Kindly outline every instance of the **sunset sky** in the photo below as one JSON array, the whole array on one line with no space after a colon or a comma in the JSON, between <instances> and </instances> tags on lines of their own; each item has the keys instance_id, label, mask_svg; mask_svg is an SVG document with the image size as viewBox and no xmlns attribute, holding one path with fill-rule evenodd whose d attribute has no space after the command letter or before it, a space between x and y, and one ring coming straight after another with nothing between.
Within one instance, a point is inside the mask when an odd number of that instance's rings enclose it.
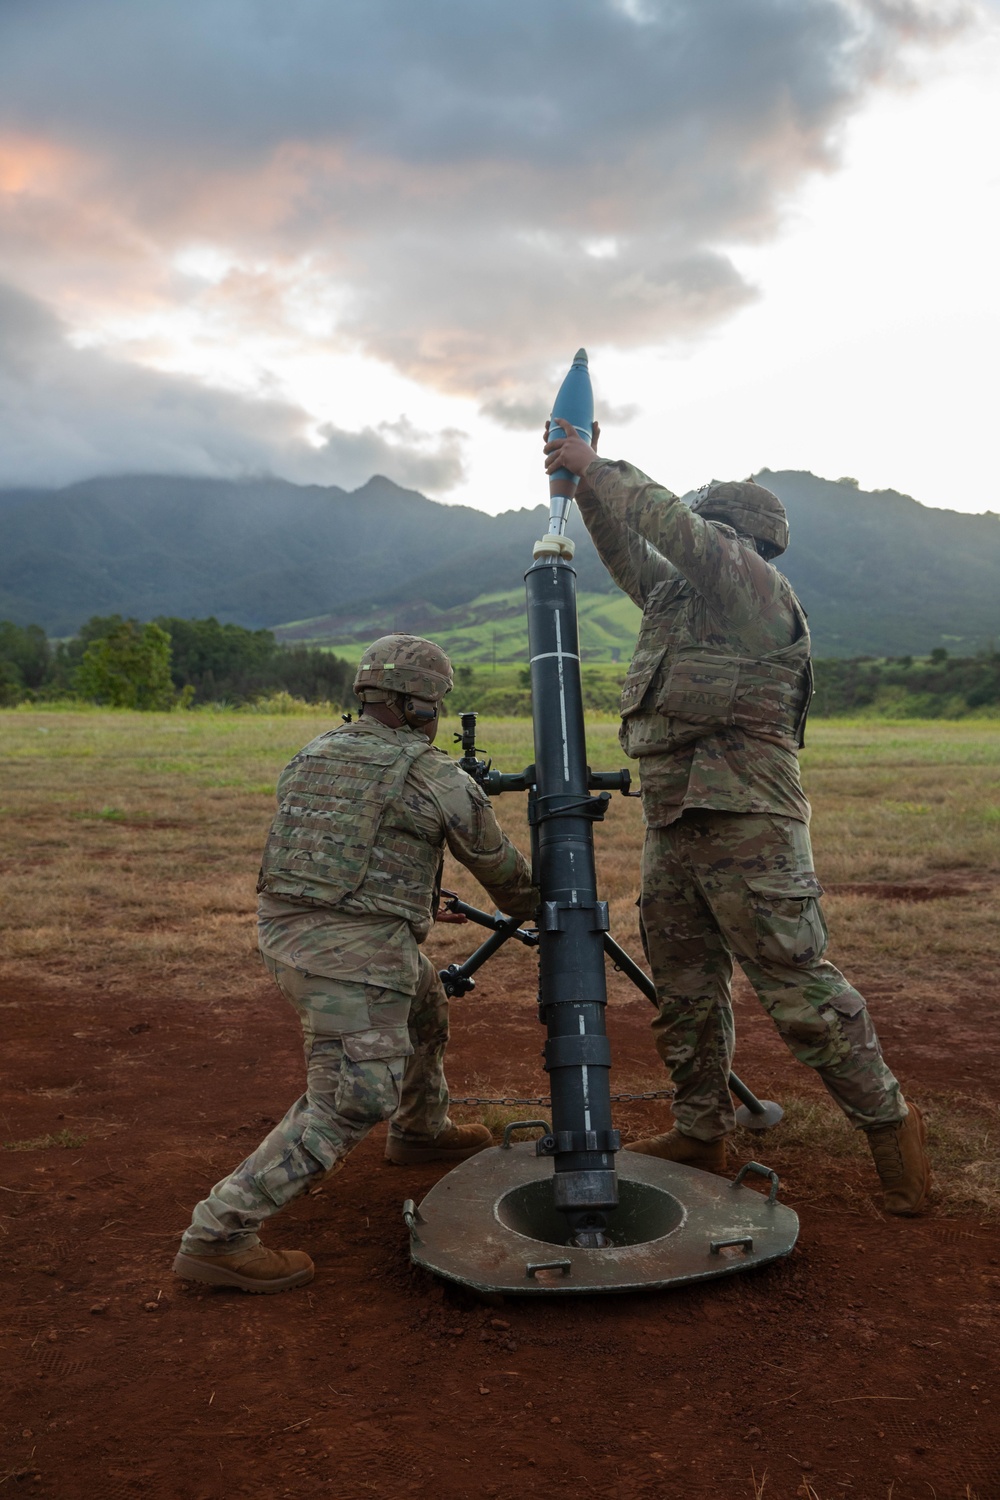
<instances>
[{"instance_id":1,"label":"sunset sky","mask_svg":"<svg viewBox=\"0 0 1000 1500\"><path fill-rule=\"evenodd\" d=\"M345 0L6 0L0 3L0 485L55 485L111 473L260 474L355 488L377 471L436 498L498 511L544 500L539 431L558 381L579 344L589 347L608 455L627 457L676 490L769 467L857 477L863 488L895 487L932 506L1000 511L996 431L1000 240L1000 8L989 0Z\"/></svg>"}]
</instances>

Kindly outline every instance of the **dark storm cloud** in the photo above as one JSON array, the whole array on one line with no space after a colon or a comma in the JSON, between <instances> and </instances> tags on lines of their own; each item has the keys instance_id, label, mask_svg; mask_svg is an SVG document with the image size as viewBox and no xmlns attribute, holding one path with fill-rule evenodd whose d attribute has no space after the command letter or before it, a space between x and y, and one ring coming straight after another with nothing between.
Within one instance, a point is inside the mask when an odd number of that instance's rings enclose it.
<instances>
[{"instance_id":1,"label":"dark storm cloud","mask_svg":"<svg viewBox=\"0 0 1000 1500\"><path fill-rule=\"evenodd\" d=\"M556 368L579 343L630 348L696 335L754 295L729 260L726 247L773 234L786 201L808 172L833 164L839 129L871 89L897 73L909 47L942 42L975 13L963 0L509 0L500 5L453 0L109 0L8 0L0 9L0 150L7 141L9 192L0 155L1 268L11 280L78 316L99 322L102 308L196 306L200 294L178 276L171 259L189 243L216 246L287 288L299 276L330 289L330 346L364 351L441 390L475 396L505 425L535 421ZM267 303L271 323L295 322L280 288ZM256 315L236 298L228 309L234 338ZM434 461L458 463L454 437L445 434ZM309 342L300 317L289 336Z\"/></svg>"},{"instance_id":2,"label":"dark storm cloud","mask_svg":"<svg viewBox=\"0 0 1000 1500\"><path fill-rule=\"evenodd\" d=\"M610 161L619 161L642 139L683 147L677 125L706 125L709 133L758 126L784 105L807 127L819 123L891 60L900 41L937 37L971 7L934 0L690 0L506 0L503 5L468 4L466 0L282 0L87 0L8 0L1 18L4 115L20 123L26 108L38 123L72 125L81 139L142 159L149 150L171 159L185 145L208 159L253 159L281 140L348 140L364 153L429 163L556 159L590 165L596 145Z\"/></svg>"},{"instance_id":3,"label":"dark storm cloud","mask_svg":"<svg viewBox=\"0 0 1000 1500\"><path fill-rule=\"evenodd\" d=\"M404 423L386 423L357 434L326 426L320 448L305 442L305 413L279 401L252 400L71 346L59 321L40 303L0 283L0 484L60 485L87 475L138 472L157 472L232 476L275 471L300 482L335 483L349 489L360 485L379 472L408 487L444 491L462 478L461 434L448 431L433 440Z\"/></svg>"}]
</instances>

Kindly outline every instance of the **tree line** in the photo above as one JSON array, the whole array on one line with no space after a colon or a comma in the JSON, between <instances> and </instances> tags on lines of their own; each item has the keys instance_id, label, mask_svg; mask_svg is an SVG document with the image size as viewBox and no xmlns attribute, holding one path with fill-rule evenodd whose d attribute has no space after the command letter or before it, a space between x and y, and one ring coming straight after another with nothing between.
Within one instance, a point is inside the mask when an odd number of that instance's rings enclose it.
<instances>
[{"instance_id":1,"label":"tree line","mask_svg":"<svg viewBox=\"0 0 1000 1500\"><path fill-rule=\"evenodd\" d=\"M353 665L319 648L280 646L271 631L220 623L216 618L190 619L163 617L144 623L117 615L91 617L74 638L51 641L40 626L0 621L0 705L75 698L111 707L154 711L215 702L239 707L284 694L306 702L353 703Z\"/></svg>"},{"instance_id":2,"label":"tree line","mask_svg":"<svg viewBox=\"0 0 1000 1500\"><path fill-rule=\"evenodd\" d=\"M162 617L147 623L114 615L91 618L72 639L52 641L41 627L0 621L0 706L74 698L112 707L161 710L198 704L251 705L283 694L304 702L356 707L352 686L354 664L316 647L283 647L268 629L253 630L216 620ZM1000 652L992 648L973 657L953 657L941 646L925 657L826 659L814 661L816 690L811 713L823 717L869 712L896 717L948 718L1000 710ZM455 708L476 707L485 715L527 715L531 713L530 675L525 668L511 687L494 689L469 666L456 667L456 686L463 701L453 700ZM584 701L588 709L615 713L623 674L583 667Z\"/></svg>"},{"instance_id":3,"label":"tree line","mask_svg":"<svg viewBox=\"0 0 1000 1500\"><path fill-rule=\"evenodd\" d=\"M946 648L937 647L926 657L814 659L815 692L810 711L815 718L869 714L898 718L960 718L972 713L1000 714L1000 652L992 648L972 657L950 656ZM482 691L465 696L484 716L531 715L530 673L524 669L514 685L493 689L485 677ZM625 670L612 673L584 665L581 673L585 709L616 714ZM470 674L465 686L471 685L471 668L458 669L458 681L463 670Z\"/></svg>"},{"instance_id":4,"label":"tree line","mask_svg":"<svg viewBox=\"0 0 1000 1500\"><path fill-rule=\"evenodd\" d=\"M867 711L893 717L934 718L958 718L977 711L990 713L1000 708L1000 652L993 647L974 656L951 656L945 647L937 647L926 657L830 659L814 661L815 691L811 712L818 716L849 715Z\"/></svg>"}]
</instances>

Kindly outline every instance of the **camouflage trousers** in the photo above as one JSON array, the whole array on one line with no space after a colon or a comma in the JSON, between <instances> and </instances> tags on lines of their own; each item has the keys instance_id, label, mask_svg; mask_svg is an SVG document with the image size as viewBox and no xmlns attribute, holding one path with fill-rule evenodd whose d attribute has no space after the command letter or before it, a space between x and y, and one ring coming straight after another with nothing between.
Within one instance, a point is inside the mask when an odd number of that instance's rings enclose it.
<instances>
[{"instance_id":1,"label":"camouflage trousers","mask_svg":"<svg viewBox=\"0 0 1000 1500\"><path fill-rule=\"evenodd\" d=\"M640 909L643 943L657 990L659 1013L653 1024L656 1048L669 1070L676 1091L673 1108L678 1130L708 1142L734 1129L734 1110L727 1082L734 1052L735 1032L730 995L735 957L794 1057L816 1070L829 1092L854 1125L863 1129L897 1121L907 1114L897 1081L886 1066L865 1000L824 956L828 940L807 826L798 820L770 815L693 811L666 827L648 827L644 844Z\"/></svg>"},{"instance_id":2,"label":"camouflage trousers","mask_svg":"<svg viewBox=\"0 0 1000 1500\"><path fill-rule=\"evenodd\" d=\"M192 1254L229 1253L257 1244L257 1228L296 1196L321 1182L378 1123L390 1118L390 1131L420 1140L432 1139L448 1126L448 1091L442 1067L449 1034L447 999L437 973L428 958L421 953L419 985L415 996L304 973L264 956L264 963L300 1017L304 1035L307 1089L254 1152L197 1204L181 1247Z\"/></svg>"}]
</instances>

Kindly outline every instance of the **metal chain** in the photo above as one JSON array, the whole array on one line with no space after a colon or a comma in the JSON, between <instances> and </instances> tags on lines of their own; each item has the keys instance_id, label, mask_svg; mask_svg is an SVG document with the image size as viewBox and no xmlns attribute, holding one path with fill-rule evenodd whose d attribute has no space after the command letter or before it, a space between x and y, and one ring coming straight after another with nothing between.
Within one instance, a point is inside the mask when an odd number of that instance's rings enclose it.
<instances>
[{"instance_id":1,"label":"metal chain","mask_svg":"<svg viewBox=\"0 0 1000 1500\"><path fill-rule=\"evenodd\" d=\"M479 1097L475 1096L457 1097L451 1096L449 1104L478 1106L487 1105L514 1106L530 1105L551 1106L550 1096L523 1097ZM655 1091L615 1094L610 1096L610 1103L635 1102L674 1098L675 1090L671 1089L664 1089Z\"/></svg>"}]
</instances>

